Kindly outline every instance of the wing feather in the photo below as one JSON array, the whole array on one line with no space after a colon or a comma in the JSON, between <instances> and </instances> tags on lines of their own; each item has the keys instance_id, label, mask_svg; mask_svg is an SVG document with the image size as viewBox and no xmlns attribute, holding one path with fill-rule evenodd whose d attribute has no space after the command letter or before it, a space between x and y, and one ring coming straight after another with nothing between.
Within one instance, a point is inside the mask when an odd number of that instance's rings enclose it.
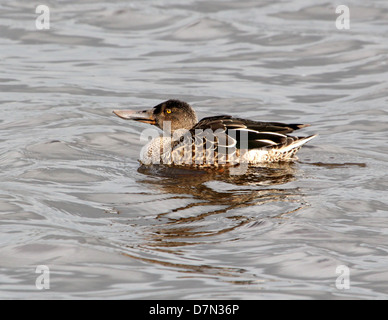
<instances>
[{"instance_id":1,"label":"wing feather","mask_svg":"<svg viewBox=\"0 0 388 320\"><path fill-rule=\"evenodd\" d=\"M277 122L263 122L237 118L227 115L220 116L206 117L199 121L190 131L194 139L196 146L198 146L202 143L204 150L210 146L214 151L222 153L227 152L231 153L236 149L244 148L253 149L268 148L266 147L277 148L285 147L298 139L287 135L294 131L309 126L302 124L288 124ZM199 141L197 136L198 132L206 132L199 136Z\"/></svg>"}]
</instances>

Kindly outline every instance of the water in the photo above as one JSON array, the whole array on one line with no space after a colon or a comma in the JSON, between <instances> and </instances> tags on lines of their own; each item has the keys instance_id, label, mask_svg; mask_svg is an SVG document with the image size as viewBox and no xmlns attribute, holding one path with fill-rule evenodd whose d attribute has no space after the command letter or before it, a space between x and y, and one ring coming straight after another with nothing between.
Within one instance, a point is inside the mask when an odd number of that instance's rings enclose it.
<instances>
[{"instance_id":1,"label":"water","mask_svg":"<svg viewBox=\"0 0 388 320\"><path fill-rule=\"evenodd\" d=\"M335 25L337 4L321 0L310 4L304 1L162 1L47 1L50 11L50 30L35 30L36 4L29 1L2 1L0 7L0 299L93 298L116 299L388 299L387 121L388 81L388 6L386 1L351 1L350 30L338 30ZM177 98L190 102L200 117L227 114L259 120L310 123L302 134L320 134L299 153L300 162L251 170L242 177L219 173L205 174L142 168L138 162L142 141L138 138L147 125L122 121L111 113L113 109L150 107L170 98ZM36 284L38 264L48 266L50 274L50 289L38 291ZM349 290L336 287L337 267L343 265L350 269Z\"/></svg>"}]
</instances>

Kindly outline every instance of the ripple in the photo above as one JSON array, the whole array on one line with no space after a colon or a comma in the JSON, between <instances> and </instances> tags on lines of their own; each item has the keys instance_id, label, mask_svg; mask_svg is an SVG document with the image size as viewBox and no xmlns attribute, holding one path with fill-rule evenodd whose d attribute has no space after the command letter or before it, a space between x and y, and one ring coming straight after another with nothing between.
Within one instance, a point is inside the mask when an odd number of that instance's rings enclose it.
<instances>
[{"instance_id":1,"label":"ripple","mask_svg":"<svg viewBox=\"0 0 388 320\"><path fill-rule=\"evenodd\" d=\"M48 4L52 13L50 30L40 31L34 29L34 8L24 0L16 0L3 5L0 13L1 51L0 105L3 116L0 120L0 296L7 298L51 299L55 298L192 299L299 299L386 298L387 230L386 200L387 178L386 113L388 68L386 42L388 9L383 1L374 1L373 5L357 0L350 5L351 29L336 30L335 5L322 1L310 5L300 0L292 2L268 1L167 1L61 2ZM300 152L300 161L293 164L266 166L249 171L247 175L233 176L223 173L140 166L138 159L143 144L139 137L145 125L119 121L111 112L118 108L147 108L169 98L183 99L193 104L200 117L227 114L259 120L312 124L300 134L319 134L319 138ZM36 291L34 269L41 264L50 265L52 285L50 292ZM351 290L341 291L335 288L336 268L341 263L351 268Z\"/></svg>"},{"instance_id":2,"label":"ripple","mask_svg":"<svg viewBox=\"0 0 388 320\"><path fill-rule=\"evenodd\" d=\"M85 22L89 24L109 29L128 30L136 30L153 29L164 26L170 19L171 21L175 17L164 14L158 13L148 13L143 11L125 8L114 10L108 9L99 11L95 11L86 19L82 19L82 22Z\"/></svg>"},{"instance_id":3,"label":"ripple","mask_svg":"<svg viewBox=\"0 0 388 320\"><path fill-rule=\"evenodd\" d=\"M205 19L201 19L194 22L174 32L172 35L173 38L179 40L185 40L189 41L196 40L207 40L216 39L220 37L224 37L231 33L230 27L223 23L215 20Z\"/></svg>"}]
</instances>

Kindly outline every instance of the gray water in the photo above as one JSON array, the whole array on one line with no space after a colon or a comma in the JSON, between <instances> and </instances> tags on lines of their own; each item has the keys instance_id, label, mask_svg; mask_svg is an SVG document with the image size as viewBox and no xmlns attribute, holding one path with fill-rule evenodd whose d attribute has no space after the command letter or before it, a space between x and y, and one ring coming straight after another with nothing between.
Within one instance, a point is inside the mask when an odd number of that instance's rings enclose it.
<instances>
[{"instance_id":1,"label":"gray water","mask_svg":"<svg viewBox=\"0 0 388 320\"><path fill-rule=\"evenodd\" d=\"M180 1L176 0L128 1L45 1L50 10L50 30L36 30L36 3L25 0L2 1L0 7L0 299L11 299L388 299L388 149L387 145L388 101L388 1L349 1L350 29L336 29L336 3L328 1ZM144 142L139 137L147 125L124 121L111 114L114 109L151 107L170 98L179 98L192 104L200 117L225 114L265 121L311 123L300 135L320 134L299 152L299 162L251 170L246 175L236 176L216 172L205 174L144 168L138 162L140 150ZM38 290L36 269L40 264L49 268L49 288ZM337 285L339 265L350 270L348 289Z\"/></svg>"}]
</instances>

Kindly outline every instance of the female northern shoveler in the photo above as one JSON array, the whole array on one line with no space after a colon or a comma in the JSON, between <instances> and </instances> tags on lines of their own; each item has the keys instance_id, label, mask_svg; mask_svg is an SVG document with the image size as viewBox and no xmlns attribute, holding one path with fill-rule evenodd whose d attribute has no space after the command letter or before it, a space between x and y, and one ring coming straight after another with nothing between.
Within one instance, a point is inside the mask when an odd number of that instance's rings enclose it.
<instances>
[{"instance_id":1,"label":"female northern shoveler","mask_svg":"<svg viewBox=\"0 0 388 320\"><path fill-rule=\"evenodd\" d=\"M225 115L209 117L204 118L198 122L195 112L187 102L176 100L168 100L149 110L142 111L122 110L112 111L121 118L152 124L164 131L163 136L156 137L142 149L140 162L146 165L155 164L163 164L179 166L204 167L232 166L243 163L250 165L259 165L265 163L297 160L295 154L305 143L313 139L316 135L305 137L294 137L287 134L310 125L296 124L286 124L275 122L262 122L236 118Z\"/></svg>"}]
</instances>

